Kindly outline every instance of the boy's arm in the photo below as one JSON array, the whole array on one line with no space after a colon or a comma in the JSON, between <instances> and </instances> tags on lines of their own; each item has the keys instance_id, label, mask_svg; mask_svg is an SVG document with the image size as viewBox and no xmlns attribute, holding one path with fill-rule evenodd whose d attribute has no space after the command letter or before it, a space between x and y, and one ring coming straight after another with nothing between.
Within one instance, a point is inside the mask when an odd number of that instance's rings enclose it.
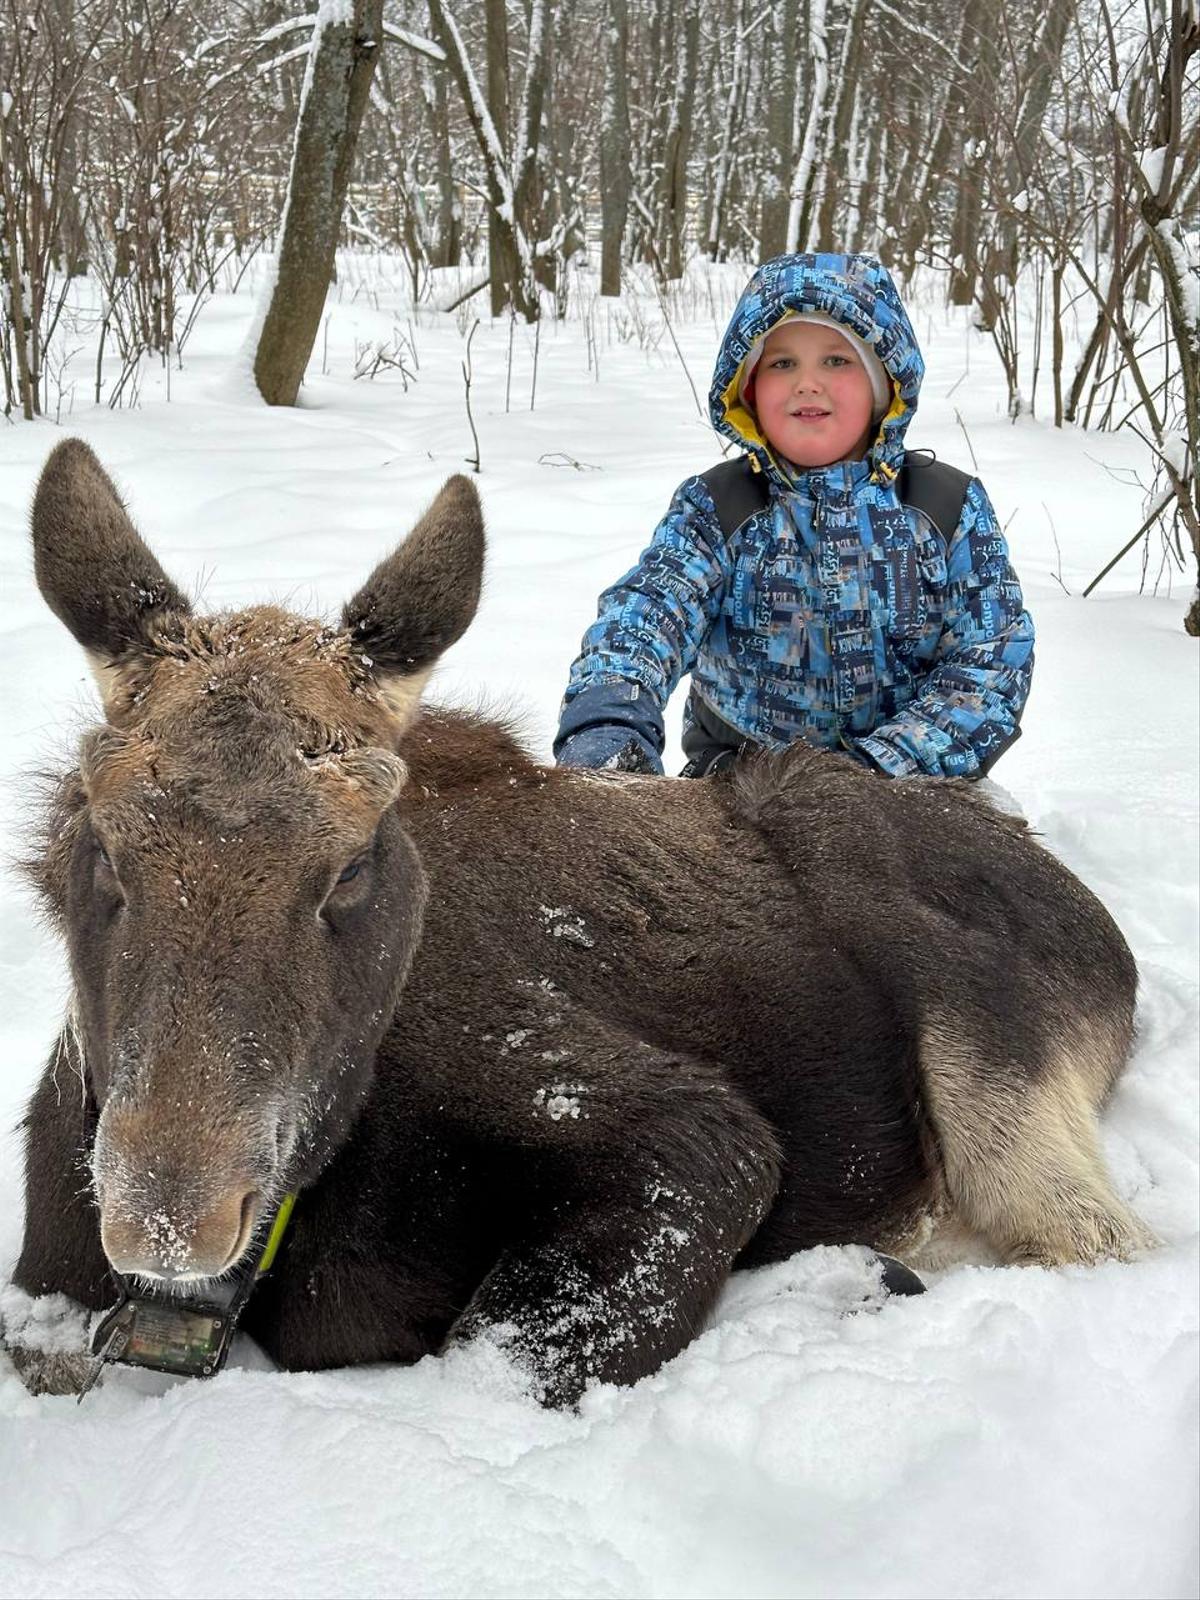
<instances>
[{"instance_id":1,"label":"boy's arm","mask_svg":"<svg viewBox=\"0 0 1200 1600\"><path fill-rule=\"evenodd\" d=\"M934 660L916 699L890 721L853 743L856 750L889 776L919 775L981 777L1019 734L1019 720L1029 689L1033 665L1034 630L993 508L981 484L974 478L968 487L963 512L947 553L947 592L943 626Z\"/></svg>"},{"instance_id":2,"label":"boy's arm","mask_svg":"<svg viewBox=\"0 0 1200 1600\"><path fill-rule=\"evenodd\" d=\"M600 596L597 619L584 636L563 701L553 753L560 764L586 767L631 766L662 773L663 708L680 679L691 670L702 642L719 613L725 577L723 538L710 492L700 477L695 476L681 485L637 565Z\"/></svg>"}]
</instances>

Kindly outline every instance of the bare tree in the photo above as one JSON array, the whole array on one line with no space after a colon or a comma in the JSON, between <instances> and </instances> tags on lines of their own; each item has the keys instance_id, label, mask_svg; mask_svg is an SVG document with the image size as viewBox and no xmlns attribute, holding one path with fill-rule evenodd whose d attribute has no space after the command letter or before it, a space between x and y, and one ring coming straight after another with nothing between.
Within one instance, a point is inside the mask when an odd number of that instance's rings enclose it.
<instances>
[{"instance_id":1,"label":"bare tree","mask_svg":"<svg viewBox=\"0 0 1200 1600\"><path fill-rule=\"evenodd\" d=\"M706 252L711 260L718 260L720 253L723 227L736 149L745 110L746 85L749 69L747 0L735 0L728 81L718 122L719 143L712 175L706 245Z\"/></svg>"},{"instance_id":2,"label":"bare tree","mask_svg":"<svg viewBox=\"0 0 1200 1600\"><path fill-rule=\"evenodd\" d=\"M288 192L279 245L278 267L255 352L254 377L262 397L271 405L294 405L318 329L331 276L358 133L382 41L383 0L354 0L349 15L340 0L321 0L310 43L306 76L299 112Z\"/></svg>"},{"instance_id":3,"label":"bare tree","mask_svg":"<svg viewBox=\"0 0 1200 1600\"><path fill-rule=\"evenodd\" d=\"M759 255L765 260L783 252L786 246L789 203L788 185L794 167L793 134L797 69L797 0L774 0L766 24L766 89L763 121L765 146L762 159L764 173L759 228Z\"/></svg>"},{"instance_id":4,"label":"bare tree","mask_svg":"<svg viewBox=\"0 0 1200 1600\"><path fill-rule=\"evenodd\" d=\"M1178 177L1190 152L1193 174L1198 145L1197 82L1188 65L1200 56L1200 14L1181 0L1171 0L1151 15L1123 97L1110 102L1110 112L1136 193L1140 222L1164 288L1166 316L1174 346L1176 384L1167 381L1160 402L1134 362L1132 368L1164 485L1156 510L1169 513L1176 527L1186 531L1197 572L1197 590L1185 619L1186 631L1200 638L1200 271L1187 253ZM1100 0L1108 27L1113 28L1106 0Z\"/></svg>"},{"instance_id":5,"label":"bare tree","mask_svg":"<svg viewBox=\"0 0 1200 1600\"><path fill-rule=\"evenodd\" d=\"M787 249L793 251L800 248L800 241L807 235L818 171L818 159L827 108L829 85L826 0L809 0L808 29L806 47L811 65L807 110L803 120L804 129L791 181L787 231Z\"/></svg>"},{"instance_id":6,"label":"bare tree","mask_svg":"<svg viewBox=\"0 0 1200 1600\"><path fill-rule=\"evenodd\" d=\"M41 411L46 354L65 305L66 275L54 278L70 216L75 217L74 163L78 100L85 90L88 62L108 19L109 7L103 4L82 5L74 18L57 3L18 4L8 0L0 9L0 253L0 367L3 371L6 415L18 407L28 421Z\"/></svg>"},{"instance_id":7,"label":"bare tree","mask_svg":"<svg viewBox=\"0 0 1200 1600\"><path fill-rule=\"evenodd\" d=\"M808 234L808 249L834 249L837 238L837 217L844 214L852 171L850 161L850 133L860 99L861 71L865 52L863 14L866 0L851 0L843 26L838 70L836 75L837 93L836 105L825 132L817 201L812 213Z\"/></svg>"},{"instance_id":8,"label":"bare tree","mask_svg":"<svg viewBox=\"0 0 1200 1600\"><path fill-rule=\"evenodd\" d=\"M538 153L547 80L550 0L532 0L529 9L526 66L515 119L510 118L509 57L506 8L502 0L486 0L488 93L485 97L456 16L439 0L429 0L431 30L444 51L473 132L486 176L493 315L511 307L528 321L537 319L536 264L537 254L550 254L561 244L562 229L539 244L536 227L542 183Z\"/></svg>"},{"instance_id":9,"label":"bare tree","mask_svg":"<svg viewBox=\"0 0 1200 1600\"><path fill-rule=\"evenodd\" d=\"M693 90L698 50L700 22L698 0L679 0L675 15L675 26L669 34L677 39L675 63L669 98L666 102L661 154L661 176L658 188L656 258L667 279L679 279L683 272L683 246L688 194L687 168L692 134Z\"/></svg>"},{"instance_id":10,"label":"bare tree","mask_svg":"<svg viewBox=\"0 0 1200 1600\"><path fill-rule=\"evenodd\" d=\"M621 294L621 257L631 189L629 116L627 90L628 19L627 0L606 0L605 76L599 147L600 185L602 227L601 294L610 296Z\"/></svg>"}]
</instances>

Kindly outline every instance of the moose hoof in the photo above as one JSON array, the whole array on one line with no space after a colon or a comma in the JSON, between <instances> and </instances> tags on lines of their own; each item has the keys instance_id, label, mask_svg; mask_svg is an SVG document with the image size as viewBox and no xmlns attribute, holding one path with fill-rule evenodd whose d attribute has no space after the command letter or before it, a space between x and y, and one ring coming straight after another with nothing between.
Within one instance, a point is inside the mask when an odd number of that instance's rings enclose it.
<instances>
[{"instance_id":1,"label":"moose hoof","mask_svg":"<svg viewBox=\"0 0 1200 1600\"><path fill-rule=\"evenodd\" d=\"M87 1335L89 1312L62 1294L32 1296L10 1284L0 1295L0 1348L6 1352L24 1386L33 1395L79 1394L92 1364Z\"/></svg>"},{"instance_id":2,"label":"moose hoof","mask_svg":"<svg viewBox=\"0 0 1200 1600\"><path fill-rule=\"evenodd\" d=\"M91 1358L82 1353L45 1352L24 1348L15 1348L8 1351L15 1370L28 1392L34 1396L49 1395L54 1396L77 1395L82 1392L92 1364Z\"/></svg>"},{"instance_id":3,"label":"moose hoof","mask_svg":"<svg viewBox=\"0 0 1200 1600\"><path fill-rule=\"evenodd\" d=\"M881 1287L887 1295L898 1296L910 1296L926 1293L926 1285L916 1272L896 1258L881 1252L877 1252L877 1258L881 1266Z\"/></svg>"}]
</instances>

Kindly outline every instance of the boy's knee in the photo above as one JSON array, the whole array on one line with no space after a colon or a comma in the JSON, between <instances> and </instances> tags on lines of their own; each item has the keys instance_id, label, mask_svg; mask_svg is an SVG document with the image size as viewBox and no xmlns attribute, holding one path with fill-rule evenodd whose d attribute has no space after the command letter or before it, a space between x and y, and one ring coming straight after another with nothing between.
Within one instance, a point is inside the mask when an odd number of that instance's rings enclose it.
<instances>
[{"instance_id":1,"label":"boy's knee","mask_svg":"<svg viewBox=\"0 0 1200 1600\"><path fill-rule=\"evenodd\" d=\"M659 755L646 740L625 724L597 724L580 730L564 741L557 754L557 764L565 767L647 773L661 776L663 768Z\"/></svg>"}]
</instances>

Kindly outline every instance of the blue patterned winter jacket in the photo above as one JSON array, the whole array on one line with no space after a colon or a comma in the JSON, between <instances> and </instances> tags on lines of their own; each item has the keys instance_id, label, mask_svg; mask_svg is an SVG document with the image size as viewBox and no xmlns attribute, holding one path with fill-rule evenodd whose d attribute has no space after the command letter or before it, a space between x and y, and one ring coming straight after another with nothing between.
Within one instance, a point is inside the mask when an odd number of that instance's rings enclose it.
<instances>
[{"instance_id":1,"label":"blue patterned winter jacket","mask_svg":"<svg viewBox=\"0 0 1200 1600\"><path fill-rule=\"evenodd\" d=\"M947 542L923 514L900 503L895 487L925 368L912 327L887 269L867 255L794 254L770 260L755 273L733 315L718 357L709 401L714 428L752 456L765 476L768 503L729 537L723 535L709 490L699 475L683 482L637 565L601 596L598 615L571 670L554 752L571 762L570 742L586 730L617 724L661 757L664 706L684 674L693 675L686 721L711 712L753 744L779 749L798 739L848 751L892 777L916 774L980 777L1014 739L1032 675L1034 632L994 509L977 478L968 487L959 522ZM838 319L874 348L892 382L893 398L866 460L798 470L774 455L738 394L742 364L755 342L789 311L821 311Z\"/></svg>"}]
</instances>

